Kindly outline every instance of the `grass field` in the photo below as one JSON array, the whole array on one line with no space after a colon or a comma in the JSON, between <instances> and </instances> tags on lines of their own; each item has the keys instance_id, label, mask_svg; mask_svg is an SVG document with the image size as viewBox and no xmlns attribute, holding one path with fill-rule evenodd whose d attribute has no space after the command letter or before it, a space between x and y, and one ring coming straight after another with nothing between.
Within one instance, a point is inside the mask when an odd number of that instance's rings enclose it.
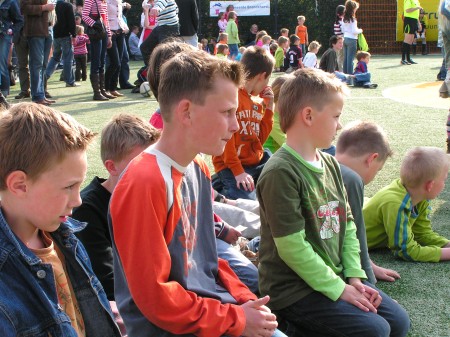
<instances>
[{"instance_id":1,"label":"grass field","mask_svg":"<svg viewBox=\"0 0 450 337\"><path fill-rule=\"evenodd\" d=\"M430 92L425 90L411 96L409 89L398 90L398 96L396 100L384 97L382 92L386 89L411 83L434 82L442 60L438 55L415 57L419 65L399 66L399 56L374 56L369 65L373 81L380 86L374 90L351 88L351 96L347 99L342 117L343 124L356 119L370 120L379 123L388 133L395 155L388 162L372 183L366 187L366 196L370 197L379 189L398 177L401 159L409 148L420 145L444 148L446 137L445 126L450 99L447 103L438 97L437 90ZM398 270L403 278L393 283L378 283L379 287L403 305L409 313L412 321L412 328L410 336L439 337L450 337L450 263L409 263L397 260L386 252L373 252L370 256L378 265ZM58 103L52 107L73 115L76 119L96 132L100 132L105 123L115 114L123 112L132 113L148 119L157 106L154 99L144 98L138 94L132 94L127 90L124 97L106 102L93 102L89 82L83 82L81 86L76 88L65 88L65 82L58 82L59 72L49 80L49 90ZM435 230L446 237L450 237L450 183L444 191L432 204L433 208L432 219ZM88 154L89 166L86 184L95 175L105 176L99 153L99 140L90 149ZM434 102L441 102L440 107L422 107L415 104L422 101ZM131 81L132 83L140 63L131 63L132 69ZM11 98L19 92L18 84L11 90L10 103L18 102ZM405 103L397 102L402 96L406 96Z\"/></svg>"}]
</instances>

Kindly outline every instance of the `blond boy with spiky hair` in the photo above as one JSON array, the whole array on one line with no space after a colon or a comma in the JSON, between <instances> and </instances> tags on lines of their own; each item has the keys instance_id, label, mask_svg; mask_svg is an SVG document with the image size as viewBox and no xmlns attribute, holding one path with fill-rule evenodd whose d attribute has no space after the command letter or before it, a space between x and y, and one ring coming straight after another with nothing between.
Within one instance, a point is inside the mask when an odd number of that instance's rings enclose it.
<instances>
[{"instance_id":1,"label":"blond boy with spiky hair","mask_svg":"<svg viewBox=\"0 0 450 337\"><path fill-rule=\"evenodd\" d=\"M435 199L445 187L450 165L449 157L443 150L433 147L415 147L407 152L401 164L400 177L374 195L368 203L364 205L363 213L367 231L368 249L388 247L394 255L407 261L436 262L450 260L450 240L438 234L432 230L430 215L431 208L430 200Z\"/></svg>"},{"instance_id":2,"label":"blond boy with spiky hair","mask_svg":"<svg viewBox=\"0 0 450 337\"><path fill-rule=\"evenodd\" d=\"M86 176L87 166L86 149L95 135L68 115L36 103L21 103L15 105L9 110L0 114L0 196L1 200L0 217L0 300L3 304L0 316L0 330L3 336L30 335L37 336L58 335L72 337L82 336L117 337L122 335L115 324L104 290L93 272L86 251L74 235L86 225L71 218L72 209L81 204L80 187Z\"/></svg>"}]
</instances>

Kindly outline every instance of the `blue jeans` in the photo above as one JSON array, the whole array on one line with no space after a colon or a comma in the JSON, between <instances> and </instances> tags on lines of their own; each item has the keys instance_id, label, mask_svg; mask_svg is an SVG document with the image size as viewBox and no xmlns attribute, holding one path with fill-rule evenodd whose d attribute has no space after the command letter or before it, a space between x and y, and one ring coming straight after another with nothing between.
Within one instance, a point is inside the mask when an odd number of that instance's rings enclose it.
<instances>
[{"instance_id":1,"label":"blue jeans","mask_svg":"<svg viewBox=\"0 0 450 337\"><path fill-rule=\"evenodd\" d=\"M376 313L363 311L348 302L341 300L333 301L324 295L318 292L314 292L295 303L281 310L275 312L280 323L279 328L290 337L306 336L308 337L325 336L330 337L334 336L375 337L402 337L406 335L410 328L410 322L409 317L405 309L383 292L366 281L364 284L378 290L382 298L382 302L378 308Z\"/></svg>"},{"instance_id":2,"label":"blue jeans","mask_svg":"<svg viewBox=\"0 0 450 337\"><path fill-rule=\"evenodd\" d=\"M90 44L91 48L91 61L90 74L97 74L104 73L104 70L106 58L107 43L108 39L106 36L104 39L100 40L92 40Z\"/></svg>"},{"instance_id":3,"label":"blue jeans","mask_svg":"<svg viewBox=\"0 0 450 337\"><path fill-rule=\"evenodd\" d=\"M28 37L29 55L30 84L32 102L42 101L45 97L44 86L44 80L43 76L46 68L50 51L52 44L52 27L49 27L49 35L45 37Z\"/></svg>"},{"instance_id":4,"label":"blue jeans","mask_svg":"<svg viewBox=\"0 0 450 337\"><path fill-rule=\"evenodd\" d=\"M123 55L121 63L121 67L119 77L119 83L121 88L124 88L128 83L130 75L129 60L129 54L126 45L124 45L123 51Z\"/></svg>"},{"instance_id":5,"label":"blue jeans","mask_svg":"<svg viewBox=\"0 0 450 337\"><path fill-rule=\"evenodd\" d=\"M343 72L346 74L353 74L353 62L356 54L357 48L357 39L348 38L344 38L344 59Z\"/></svg>"},{"instance_id":6,"label":"blue jeans","mask_svg":"<svg viewBox=\"0 0 450 337\"><path fill-rule=\"evenodd\" d=\"M0 37L0 84L2 92L6 98L9 93L10 83L10 79L8 65L8 57L10 49L12 42L12 35L1 34Z\"/></svg>"},{"instance_id":7,"label":"blue jeans","mask_svg":"<svg viewBox=\"0 0 450 337\"><path fill-rule=\"evenodd\" d=\"M113 31L112 38L112 44L111 48L107 49L108 61L108 65L105 72L105 89L108 91L113 91L117 89L117 88L123 55L123 53L125 42L125 34L122 33L116 34Z\"/></svg>"},{"instance_id":8,"label":"blue jeans","mask_svg":"<svg viewBox=\"0 0 450 337\"><path fill-rule=\"evenodd\" d=\"M48 63L45 74L49 79L57 67L61 60L62 55L63 65L64 79L66 83L71 85L75 82L73 70L72 66L73 64L73 58L74 58L72 41L70 36L60 38L55 38L53 41L53 54Z\"/></svg>"},{"instance_id":9,"label":"blue jeans","mask_svg":"<svg viewBox=\"0 0 450 337\"><path fill-rule=\"evenodd\" d=\"M218 257L228 262L231 268L243 283L254 293L258 292L258 270L254 264L246 257L242 253L238 251L234 248L228 243L220 239L216 238L216 241Z\"/></svg>"},{"instance_id":10,"label":"blue jeans","mask_svg":"<svg viewBox=\"0 0 450 337\"><path fill-rule=\"evenodd\" d=\"M229 199L249 199L256 200L256 189L252 191L246 191L243 187L239 188L237 186L235 177L230 169L226 168L217 173L217 175L223 185L223 189L219 192ZM254 166L245 166L243 167L246 173L250 174L253 178L255 186L263 168L265 163L267 162L271 155L270 151L266 149L260 163Z\"/></svg>"},{"instance_id":11,"label":"blue jeans","mask_svg":"<svg viewBox=\"0 0 450 337\"><path fill-rule=\"evenodd\" d=\"M372 83L371 82L371 75L368 71L367 73L355 73L355 86L361 86Z\"/></svg>"},{"instance_id":12,"label":"blue jeans","mask_svg":"<svg viewBox=\"0 0 450 337\"><path fill-rule=\"evenodd\" d=\"M230 58L231 58L235 57L234 58L238 55L239 51L238 48L238 44L230 44L228 45L229 47L229 54Z\"/></svg>"}]
</instances>

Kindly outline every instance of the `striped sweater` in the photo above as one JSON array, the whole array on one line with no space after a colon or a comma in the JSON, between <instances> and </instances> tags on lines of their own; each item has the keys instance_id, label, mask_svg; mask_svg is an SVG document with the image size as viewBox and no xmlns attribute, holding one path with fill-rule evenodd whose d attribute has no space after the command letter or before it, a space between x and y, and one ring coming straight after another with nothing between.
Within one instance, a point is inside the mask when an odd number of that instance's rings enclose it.
<instances>
[{"instance_id":1,"label":"striped sweater","mask_svg":"<svg viewBox=\"0 0 450 337\"><path fill-rule=\"evenodd\" d=\"M169 25L178 25L179 22L178 17L178 6L174 0L157 0L153 8L158 9L157 24L158 26Z\"/></svg>"},{"instance_id":2,"label":"striped sweater","mask_svg":"<svg viewBox=\"0 0 450 337\"><path fill-rule=\"evenodd\" d=\"M81 35L77 35L75 39L75 41L73 45L74 49L74 55L85 55L88 53L87 50L86 44L89 44L90 42L89 37L85 34Z\"/></svg>"},{"instance_id":3,"label":"striped sweater","mask_svg":"<svg viewBox=\"0 0 450 337\"><path fill-rule=\"evenodd\" d=\"M107 31L108 36L111 36L111 33L109 25L107 6L107 3L103 1L91 0L86 0L83 7L82 15L82 19L87 25L91 27L94 25L95 21L92 17L97 17L100 15ZM97 2L97 4L94 3Z\"/></svg>"}]
</instances>

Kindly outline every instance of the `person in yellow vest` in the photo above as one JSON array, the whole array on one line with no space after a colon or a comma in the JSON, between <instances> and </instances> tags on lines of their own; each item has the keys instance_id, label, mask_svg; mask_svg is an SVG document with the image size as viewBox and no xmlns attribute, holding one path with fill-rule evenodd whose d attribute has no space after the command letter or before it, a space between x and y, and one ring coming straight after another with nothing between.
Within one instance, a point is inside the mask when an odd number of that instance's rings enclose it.
<instances>
[{"instance_id":1,"label":"person in yellow vest","mask_svg":"<svg viewBox=\"0 0 450 337\"><path fill-rule=\"evenodd\" d=\"M421 25L419 21L419 15L422 8L420 5L419 0L404 0L404 14L403 12L404 20L404 31L405 35L402 47L402 57L401 64L404 65L418 64L412 60L410 56L410 50L414 39L414 35L417 30L421 31Z\"/></svg>"}]
</instances>

